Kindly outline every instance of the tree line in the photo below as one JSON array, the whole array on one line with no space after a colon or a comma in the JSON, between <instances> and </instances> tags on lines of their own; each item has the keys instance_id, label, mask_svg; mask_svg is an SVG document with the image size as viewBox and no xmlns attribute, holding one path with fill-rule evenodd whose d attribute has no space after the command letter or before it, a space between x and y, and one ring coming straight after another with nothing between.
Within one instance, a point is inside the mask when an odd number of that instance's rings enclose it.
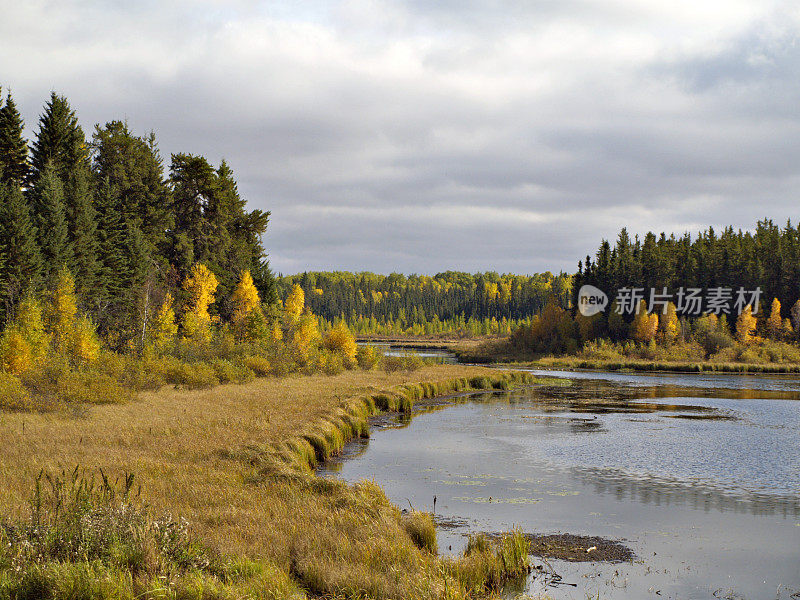
<instances>
[{"instance_id":1,"label":"tree line","mask_svg":"<svg viewBox=\"0 0 800 600\"><path fill-rule=\"evenodd\" d=\"M313 312L328 321L344 321L357 333L409 334L461 333L471 335L504 334L542 310L551 295L563 302L569 302L571 290L571 276L563 273L556 275L548 272L530 276L502 274L491 272L472 274L447 270L434 276L339 272L310 272L278 278L277 286L281 296L296 283L304 290L307 304Z\"/></svg>"},{"instance_id":2,"label":"tree line","mask_svg":"<svg viewBox=\"0 0 800 600\"><path fill-rule=\"evenodd\" d=\"M769 219L758 221L753 232L727 227L719 235L711 226L693 238L689 233L678 236L648 232L642 240L637 236L632 239L626 229L622 229L613 247L608 240L602 240L594 258L588 256L578 263L578 271L574 279L572 306L576 306L578 291L583 284L590 284L606 292L612 301L620 288L644 288L646 295L652 287L659 292L664 288L674 292L681 287L707 290L721 287L725 288L753 290L760 288L762 301L768 305L776 297L785 310L784 317L789 317L788 310L800 298L800 229L789 222L782 228Z\"/></svg>"},{"instance_id":3,"label":"tree line","mask_svg":"<svg viewBox=\"0 0 800 600\"><path fill-rule=\"evenodd\" d=\"M90 139L85 135L75 111L65 97L52 92L42 111L34 139L29 143L24 136L24 123L12 95L0 96L0 318L11 323L23 299L52 287L63 268L74 278L76 298L81 313L88 315L111 347L122 349L136 344L154 311L169 293L180 302L187 302L189 294L182 286L197 263L205 263L218 280L218 301L212 308L214 315L230 321L236 306L232 296L243 272L249 271L261 299L266 305L277 302L276 287L261 239L268 225L269 213L246 208L230 166L224 160L215 167L205 157L186 153L172 154L166 170L154 134L135 135L124 121L116 120L95 127Z\"/></svg>"}]
</instances>

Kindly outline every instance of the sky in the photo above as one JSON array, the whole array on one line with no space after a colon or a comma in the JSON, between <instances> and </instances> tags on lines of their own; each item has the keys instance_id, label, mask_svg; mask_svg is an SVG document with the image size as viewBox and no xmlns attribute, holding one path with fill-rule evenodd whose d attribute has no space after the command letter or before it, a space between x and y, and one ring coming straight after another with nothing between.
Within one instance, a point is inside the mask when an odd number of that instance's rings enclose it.
<instances>
[{"instance_id":1,"label":"sky","mask_svg":"<svg viewBox=\"0 0 800 600\"><path fill-rule=\"evenodd\" d=\"M138 135L154 130L167 163L172 152L202 154L215 164L224 158L231 166L249 206L273 213L265 242L274 271L286 274L313 269L435 274L447 270L515 272L574 271L578 261L625 226L631 233L699 231L708 225L749 229L766 216L781 224L800 219L800 3L765 0L451 0L249 1L0 0L0 86L13 93L31 135L51 89L68 97L87 133L112 119L124 119Z\"/></svg>"}]
</instances>

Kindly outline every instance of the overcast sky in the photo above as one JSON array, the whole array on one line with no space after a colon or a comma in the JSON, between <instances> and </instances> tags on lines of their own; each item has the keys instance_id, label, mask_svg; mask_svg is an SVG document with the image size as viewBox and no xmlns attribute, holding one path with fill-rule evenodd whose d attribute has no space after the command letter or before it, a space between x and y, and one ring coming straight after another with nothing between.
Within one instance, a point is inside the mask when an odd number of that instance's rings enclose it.
<instances>
[{"instance_id":1,"label":"overcast sky","mask_svg":"<svg viewBox=\"0 0 800 600\"><path fill-rule=\"evenodd\" d=\"M0 86L12 90L31 134L51 89L68 96L88 134L96 124L122 117L137 134L155 130L163 155L183 151L230 162L249 206L273 212L266 243L274 269L283 273L332 269L433 274L448 269L526 273L575 269L578 260L626 225L632 233L696 231L710 224L750 228L765 215L781 223L800 218L800 3L763 0L358 0L339 2L0 0Z\"/></svg>"}]
</instances>

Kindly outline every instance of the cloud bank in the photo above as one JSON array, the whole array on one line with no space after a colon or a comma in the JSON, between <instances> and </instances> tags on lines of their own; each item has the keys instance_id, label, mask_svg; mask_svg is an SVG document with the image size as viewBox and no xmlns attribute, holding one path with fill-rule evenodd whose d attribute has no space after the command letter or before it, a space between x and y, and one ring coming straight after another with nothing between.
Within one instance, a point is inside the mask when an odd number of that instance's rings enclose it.
<instances>
[{"instance_id":1,"label":"cloud bank","mask_svg":"<svg viewBox=\"0 0 800 600\"><path fill-rule=\"evenodd\" d=\"M577 261L621 228L678 232L728 224L745 228L766 215L780 222L799 219L796 198L800 176L800 12L795 4L752 0L654 2L643 0L485 1L357 0L338 2L173 1L159 2L0 0L0 85L12 89L31 133L51 88L68 96L88 133L95 124L123 117L137 133L155 130L163 153L186 151L231 163L250 206L273 211L266 242L274 269L284 272L330 269L433 273L446 269L514 271L574 270Z\"/></svg>"}]
</instances>

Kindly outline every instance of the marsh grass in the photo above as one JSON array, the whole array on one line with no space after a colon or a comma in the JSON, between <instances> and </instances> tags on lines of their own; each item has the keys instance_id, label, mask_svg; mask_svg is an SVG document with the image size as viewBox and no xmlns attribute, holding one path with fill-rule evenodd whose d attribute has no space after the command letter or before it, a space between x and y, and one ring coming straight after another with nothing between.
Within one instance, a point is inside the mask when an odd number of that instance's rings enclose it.
<instances>
[{"instance_id":1,"label":"marsh grass","mask_svg":"<svg viewBox=\"0 0 800 600\"><path fill-rule=\"evenodd\" d=\"M438 550L435 525L431 514L413 510L403 516L403 527L415 545L419 548L427 551L435 555Z\"/></svg>"},{"instance_id":2,"label":"marsh grass","mask_svg":"<svg viewBox=\"0 0 800 600\"><path fill-rule=\"evenodd\" d=\"M368 434L368 418L379 409L375 396L403 397L412 404L431 394L442 395L469 390L473 376L522 383L525 378L477 367L443 365L422 367L418 372L348 371L338 375L258 379L244 385L225 385L205 390L166 389L141 393L138 402L93 406L84 419L62 414L0 413L0 499L0 514L15 536L14 551L0 554L0 600L31 598L303 598L309 595L342 598L464 599L484 594L502 584L512 561L499 559L497 547L478 555L452 559L437 557L428 550L419 549L400 511L373 482L350 485L317 477L312 470L323 457L339 452L348 439ZM49 496L43 496L40 522L49 523L45 537L30 537L32 484L40 471L60 474L60 464L80 464L99 477L79 512L62 511L54 528ZM174 533L175 543L164 551L153 524L165 522ZM23 561L22 540L61 540L39 544ZM116 484L114 497L109 499L99 468ZM137 473L137 484L124 493L125 472ZM58 475L65 483L59 490L72 489L71 473ZM88 523L95 523L94 534L79 531ZM75 505L66 493L60 506ZM51 484L41 479L42 495Z\"/></svg>"}]
</instances>

